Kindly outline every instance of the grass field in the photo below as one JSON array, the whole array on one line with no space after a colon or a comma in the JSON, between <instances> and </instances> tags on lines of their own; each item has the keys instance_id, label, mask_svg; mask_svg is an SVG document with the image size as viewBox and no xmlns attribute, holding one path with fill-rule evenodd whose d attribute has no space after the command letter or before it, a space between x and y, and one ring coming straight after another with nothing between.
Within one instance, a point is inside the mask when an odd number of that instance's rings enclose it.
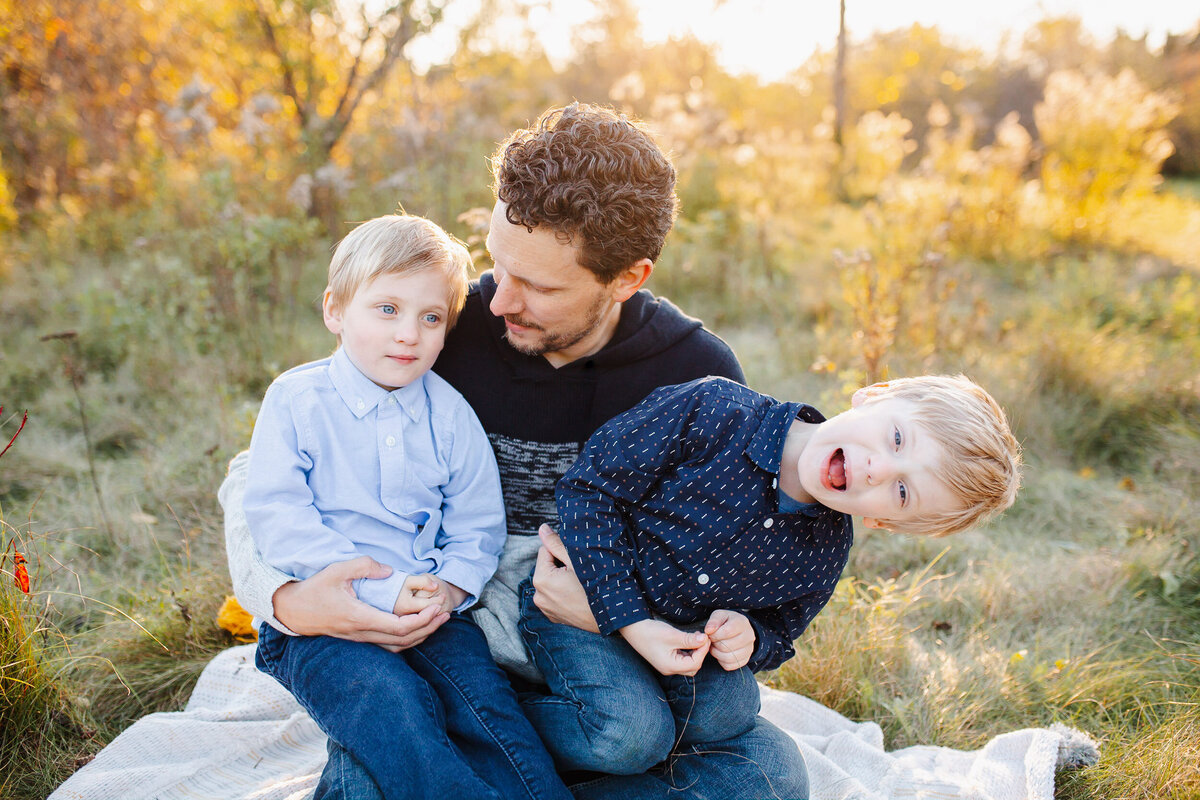
<instances>
[{"instance_id":1,"label":"grass field","mask_svg":"<svg viewBox=\"0 0 1200 800\"><path fill-rule=\"evenodd\" d=\"M1025 486L1016 506L995 524L946 540L921 540L861 530L840 590L800 643L800 656L767 678L771 684L804 693L856 719L880 721L890 748L920 743L972 749L999 732L1063 721L1099 738L1103 761L1063 782L1064 798L1187 798L1200 794L1200 573L1195 549L1200 545L1200 448L1194 330L1163 323L1164 314L1195 315L1198 296L1193 273L1124 256L1080 253L1033 266L1022 277L977 265L972 290L997 305L953 358L892 355L893 371L964 370L989 387L1009 410L1026 450ZM330 345L310 302L319 289L321 255L314 251L303 273L296 314L222 342L188 336L178 328L187 311L166 319L121 302L123 271L99 262L71 271L23 272L4 294L4 317L22 320L6 343L4 441L16 431L15 408L29 408L30 420L0 465L5 543L28 556L33 592L23 596L8 579L0 583L6 662L26 671L5 677L5 793L14 797L40 797L136 717L181 706L206 659L234 641L213 622L228 587L216 493L227 459L247 444L259 393L270 375L289 364L323 354ZM779 396L809 400L832 412L845 405L853 355L820 296L751 290L736 310L703 290L679 297L667 264L655 281L682 304L706 312L740 354L752 385ZM818 286L829 267L816 260L774 280ZM42 339L70 326L74 337Z\"/></svg>"},{"instance_id":2,"label":"grass field","mask_svg":"<svg viewBox=\"0 0 1200 800\"><path fill-rule=\"evenodd\" d=\"M1060 798L1200 798L1200 210L1190 182L1172 182L1167 193L1064 200L995 170L887 179L876 197L841 204L784 190L757 204L748 182L723 189L726 203L680 219L650 285L705 320L739 352L752 387L836 413L869 376L965 371L1005 405L1026 453L1024 488L1014 508L992 525L947 539L918 539L861 531L837 595L800 641L798 657L764 679L814 698L853 718L879 721L891 748L921 743L971 749L1002 731L1063 721L1101 741L1101 763L1063 778ZM193 225L175 225L167 214L120 221L61 220L10 239L1 268L0 449L26 424L0 461L0 664L0 797L41 798L134 720L149 712L180 708L207 659L235 642L214 620L229 587L216 492L229 459L247 445L261 394L274 374L331 349L317 306L329 245L305 218L237 217L223 198L188 194ZM344 212L360 220L394 203L375 196ZM15 552L27 558L29 594L17 582ZM436 218L468 239L466 222Z\"/></svg>"}]
</instances>

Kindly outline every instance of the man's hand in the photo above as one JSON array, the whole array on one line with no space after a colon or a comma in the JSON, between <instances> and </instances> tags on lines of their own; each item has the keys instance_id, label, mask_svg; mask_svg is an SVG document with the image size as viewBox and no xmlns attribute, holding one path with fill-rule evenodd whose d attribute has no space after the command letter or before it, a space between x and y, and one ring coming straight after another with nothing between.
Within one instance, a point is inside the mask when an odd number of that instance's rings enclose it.
<instances>
[{"instance_id":1,"label":"man's hand","mask_svg":"<svg viewBox=\"0 0 1200 800\"><path fill-rule=\"evenodd\" d=\"M711 643L710 655L727 671L735 670L747 664L754 652L756 639L754 630L748 618L741 613L729 610L717 610L712 613L706 624L704 631Z\"/></svg>"},{"instance_id":2,"label":"man's hand","mask_svg":"<svg viewBox=\"0 0 1200 800\"><path fill-rule=\"evenodd\" d=\"M538 534L542 541L532 579L535 590L534 603L550 621L597 633L599 629L582 586L574 572L565 546L558 535L549 525L543 524L539 529Z\"/></svg>"},{"instance_id":3,"label":"man's hand","mask_svg":"<svg viewBox=\"0 0 1200 800\"><path fill-rule=\"evenodd\" d=\"M711 646L708 636L701 632L684 632L665 622L659 620L645 619L621 628L619 632L640 655L662 675L694 675L700 668Z\"/></svg>"},{"instance_id":4,"label":"man's hand","mask_svg":"<svg viewBox=\"0 0 1200 800\"><path fill-rule=\"evenodd\" d=\"M274 593L273 602L276 619L300 635L327 635L354 641L373 643L395 652L419 644L450 617L436 605L431 605L418 613L399 616L381 611L359 600L354 592L353 581L362 578L382 579L391 574L391 568L365 556L330 565L306 580L284 584Z\"/></svg>"}]
</instances>

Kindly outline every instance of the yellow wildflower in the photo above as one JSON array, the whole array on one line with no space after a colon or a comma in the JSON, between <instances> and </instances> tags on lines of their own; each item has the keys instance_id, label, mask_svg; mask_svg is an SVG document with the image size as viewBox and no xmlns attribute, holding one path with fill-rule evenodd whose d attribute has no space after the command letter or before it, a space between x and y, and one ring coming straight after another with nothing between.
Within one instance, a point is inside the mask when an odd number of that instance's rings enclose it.
<instances>
[{"instance_id":1,"label":"yellow wildflower","mask_svg":"<svg viewBox=\"0 0 1200 800\"><path fill-rule=\"evenodd\" d=\"M238 641L249 642L257 640L257 632L253 625L251 615L243 609L234 596L227 596L219 610L216 621L219 627L231 633Z\"/></svg>"}]
</instances>

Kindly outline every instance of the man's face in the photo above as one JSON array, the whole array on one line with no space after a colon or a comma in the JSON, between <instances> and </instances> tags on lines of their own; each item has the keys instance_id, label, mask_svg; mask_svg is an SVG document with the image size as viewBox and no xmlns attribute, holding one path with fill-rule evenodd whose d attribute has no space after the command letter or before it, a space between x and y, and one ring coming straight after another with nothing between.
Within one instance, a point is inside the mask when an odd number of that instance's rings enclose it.
<instances>
[{"instance_id":1,"label":"man's face","mask_svg":"<svg viewBox=\"0 0 1200 800\"><path fill-rule=\"evenodd\" d=\"M863 517L867 526L880 519L900 521L958 509L961 504L950 488L938 475L944 459L943 447L914 418L914 404L911 400L883 397L862 400L857 394L851 409L820 424L805 446L798 460L799 477L802 487L819 502L838 511Z\"/></svg>"},{"instance_id":2,"label":"man's face","mask_svg":"<svg viewBox=\"0 0 1200 800\"><path fill-rule=\"evenodd\" d=\"M594 273L579 264L577 246L560 240L555 232L544 227L537 227L530 231L506 220L503 202L496 202L486 245L494 263L494 277L498 288L490 306L491 312L505 320L507 341L518 351L531 355L543 355L557 366L594 352L608 342L619 314L619 303L614 296L614 289L599 282Z\"/></svg>"}]
</instances>

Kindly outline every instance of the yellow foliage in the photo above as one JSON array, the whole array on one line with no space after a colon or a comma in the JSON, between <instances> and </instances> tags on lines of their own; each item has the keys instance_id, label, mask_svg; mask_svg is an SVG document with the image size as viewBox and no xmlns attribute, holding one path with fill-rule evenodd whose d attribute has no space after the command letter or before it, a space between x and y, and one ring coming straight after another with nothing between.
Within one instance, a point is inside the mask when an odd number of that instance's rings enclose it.
<instances>
[{"instance_id":1,"label":"yellow foliage","mask_svg":"<svg viewBox=\"0 0 1200 800\"><path fill-rule=\"evenodd\" d=\"M1165 129L1178 112L1178 106L1163 95L1148 90L1129 69L1114 77L1101 75L1089 76L1070 70L1052 73L1047 80L1044 99L1034 110L1044 152L1041 169L1042 188L1048 203L1048 223L1055 234L1062 239L1089 242L1103 242L1120 216L1122 201L1150 196L1160 181L1160 167L1174 149Z\"/></svg>"},{"instance_id":2,"label":"yellow foliage","mask_svg":"<svg viewBox=\"0 0 1200 800\"><path fill-rule=\"evenodd\" d=\"M855 199L863 199L876 196L887 179L897 173L905 156L915 151L917 143L908 137L912 130L912 122L895 113L885 115L877 111L872 111L862 115L847 137L846 146L844 189L848 197Z\"/></svg>"},{"instance_id":3,"label":"yellow foliage","mask_svg":"<svg viewBox=\"0 0 1200 800\"><path fill-rule=\"evenodd\" d=\"M16 214L13 205L13 198L9 188L3 163L2 156L0 154L0 231L8 230L15 226L16 222Z\"/></svg>"}]
</instances>

